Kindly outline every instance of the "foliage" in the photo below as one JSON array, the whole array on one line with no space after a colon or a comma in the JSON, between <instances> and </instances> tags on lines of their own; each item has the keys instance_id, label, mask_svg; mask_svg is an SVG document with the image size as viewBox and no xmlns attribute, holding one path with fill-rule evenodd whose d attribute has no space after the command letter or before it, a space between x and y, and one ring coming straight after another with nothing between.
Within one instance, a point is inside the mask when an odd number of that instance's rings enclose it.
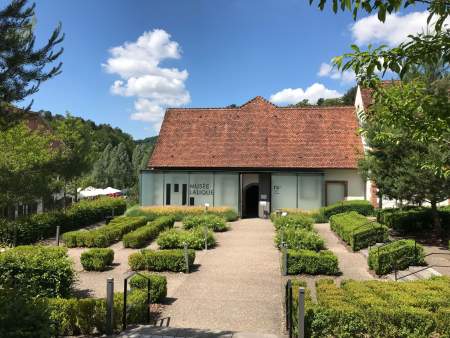
<instances>
[{"instance_id":1,"label":"foliage","mask_svg":"<svg viewBox=\"0 0 450 338\"><path fill-rule=\"evenodd\" d=\"M360 214L366 216L370 216L373 212L373 207L369 201L363 200L350 200L346 201L342 201L322 208L322 212L324 216L328 219L333 215L353 211L357 212Z\"/></svg>"},{"instance_id":2,"label":"foliage","mask_svg":"<svg viewBox=\"0 0 450 338\"><path fill-rule=\"evenodd\" d=\"M142 273L134 275L129 282L132 289L134 288L141 289L145 291L147 290L148 279L150 279L150 285L151 303L161 303L167 295L167 280L165 276L161 276L156 274L151 274L146 272L142 272Z\"/></svg>"},{"instance_id":3,"label":"foliage","mask_svg":"<svg viewBox=\"0 0 450 338\"><path fill-rule=\"evenodd\" d=\"M84 270L89 271L103 271L107 269L107 267L112 265L114 258L114 250L107 248L94 248L83 252L81 255L80 260Z\"/></svg>"},{"instance_id":4,"label":"foliage","mask_svg":"<svg viewBox=\"0 0 450 338\"><path fill-rule=\"evenodd\" d=\"M47 70L45 66L50 65L58 59L63 52L62 48L57 51L54 49L63 41L64 35L61 34L61 24L52 33L46 44L42 48L35 49L35 4L27 7L27 0L14 0L0 10L0 30L2 33L0 36L0 102L10 102L20 101L38 91L40 84L57 75L61 72L62 63Z\"/></svg>"},{"instance_id":5,"label":"foliage","mask_svg":"<svg viewBox=\"0 0 450 338\"><path fill-rule=\"evenodd\" d=\"M333 231L355 251L362 249L379 242L385 242L388 238L388 231L387 227L373 221L369 221L365 216L361 215L354 211L350 212L337 214L330 217L330 226Z\"/></svg>"},{"instance_id":6,"label":"foliage","mask_svg":"<svg viewBox=\"0 0 450 338\"><path fill-rule=\"evenodd\" d=\"M162 216L144 226L137 229L123 236L122 238L124 247L137 248L141 248L147 245L147 244L158 236L160 232L168 228L172 228L175 221L173 216Z\"/></svg>"},{"instance_id":7,"label":"foliage","mask_svg":"<svg viewBox=\"0 0 450 338\"><path fill-rule=\"evenodd\" d=\"M188 230L170 229L163 232L159 235L157 239L157 243L161 249L169 249L184 248L184 244L186 243L189 249L202 250L205 246L205 230L202 228L193 228L192 230ZM216 245L216 241L213 232L208 229L206 239L208 248L212 248Z\"/></svg>"},{"instance_id":8,"label":"foliage","mask_svg":"<svg viewBox=\"0 0 450 338\"><path fill-rule=\"evenodd\" d=\"M68 299L58 298L53 298L48 300L48 308L51 314L51 318L54 323L54 329L58 334L58 336L75 336L84 335L91 336L96 333L106 333L106 299L102 298L83 298L79 299L73 298ZM147 292L139 289L135 289L128 293L127 302L127 319L129 324L142 324L146 323ZM113 329L117 332L121 330L123 311L123 294L119 293L114 293L113 323Z\"/></svg>"},{"instance_id":9,"label":"foliage","mask_svg":"<svg viewBox=\"0 0 450 338\"><path fill-rule=\"evenodd\" d=\"M274 225L277 230L289 228L299 228L308 230L312 230L313 226L313 219L307 217L302 214L287 214L289 215L279 217L275 219L274 224Z\"/></svg>"},{"instance_id":10,"label":"foliage","mask_svg":"<svg viewBox=\"0 0 450 338\"><path fill-rule=\"evenodd\" d=\"M206 226L211 230L215 232L220 232L227 231L228 227L223 217L217 216L213 214L206 214L204 215L198 215L186 216L183 220L183 225L184 229L189 230L196 227L200 227L204 228Z\"/></svg>"},{"instance_id":11,"label":"foliage","mask_svg":"<svg viewBox=\"0 0 450 338\"><path fill-rule=\"evenodd\" d=\"M2 288L10 287L32 296L53 297L61 296L66 297L71 293L72 287L75 281L75 273L72 260L67 256L67 249L60 247L32 246L18 246L0 254L0 284Z\"/></svg>"},{"instance_id":12,"label":"foliage","mask_svg":"<svg viewBox=\"0 0 450 338\"><path fill-rule=\"evenodd\" d=\"M328 222L328 218L325 217L323 213L323 208L312 210L306 210L294 208L280 208L279 211L287 213L288 215L292 215L299 214L305 216L305 217L313 219L314 223L324 223ZM277 211L275 211L270 214L270 218L273 223L277 217L283 217L285 216L277 215Z\"/></svg>"},{"instance_id":13,"label":"foliage","mask_svg":"<svg viewBox=\"0 0 450 338\"><path fill-rule=\"evenodd\" d=\"M146 224L146 219L143 217L130 217L122 216L114 219L108 224L92 230L82 230L63 233L63 241L67 247L93 247L104 248L109 246L112 244L121 240L124 234L128 233Z\"/></svg>"},{"instance_id":14,"label":"foliage","mask_svg":"<svg viewBox=\"0 0 450 338\"><path fill-rule=\"evenodd\" d=\"M275 244L280 248L282 238L286 245L288 249L305 249L310 250L317 251L325 249L324 241L316 232L307 230L307 229L287 227L288 228L283 228L277 231L275 239Z\"/></svg>"},{"instance_id":15,"label":"foliage","mask_svg":"<svg viewBox=\"0 0 450 338\"><path fill-rule=\"evenodd\" d=\"M63 233L71 230L90 225L103 220L114 211L116 215L124 212L126 205L124 199L116 198L103 197L95 200L84 200L72 205L65 213L59 212L51 212L33 215L12 221L0 219L0 243L11 245L18 244L30 244L35 242L55 235L57 226L61 227L60 231Z\"/></svg>"},{"instance_id":16,"label":"foliage","mask_svg":"<svg viewBox=\"0 0 450 338\"><path fill-rule=\"evenodd\" d=\"M399 271L405 269L412 265L421 265L425 264L424 257L424 249L420 244L416 244L414 240L398 240L385 245L381 247L373 247L369 250L368 263L370 269L375 271L379 275L383 275L392 272L396 267Z\"/></svg>"},{"instance_id":17,"label":"foliage","mask_svg":"<svg viewBox=\"0 0 450 338\"><path fill-rule=\"evenodd\" d=\"M205 211L204 207L200 206L152 206L142 207L136 206L127 210L126 213L127 216L145 216L149 220L153 220L161 216L171 215L175 216L176 221L182 221L186 216L193 215L202 215ZM227 222L234 221L238 218L237 212L233 209L229 207L209 207L207 214L211 214L223 217Z\"/></svg>"},{"instance_id":18,"label":"foliage","mask_svg":"<svg viewBox=\"0 0 450 338\"><path fill-rule=\"evenodd\" d=\"M450 281L448 277L439 277L428 280L423 280L404 283L380 281L343 281L340 287L336 286L333 280L325 279L316 281L316 291L318 304L314 304L306 296L305 329L307 336L316 338L323 337L385 337L390 338L405 337L432 337L439 336L446 337L448 333L448 311L450 304ZM293 288L294 300L298 297L297 288ZM297 307L294 301L294 319L296 319ZM294 321L294 331L297 331L298 322Z\"/></svg>"},{"instance_id":19,"label":"foliage","mask_svg":"<svg viewBox=\"0 0 450 338\"><path fill-rule=\"evenodd\" d=\"M52 324L50 320L50 314L45 303L42 299L36 299L25 297L15 290L11 289L0 289L0 336L4 338L47 338L53 335Z\"/></svg>"},{"instance_id":20,"label":"foliage","mask_svg":"<svg viewBox=\"0 0 450 338\"><path fill-rule=\"evenodd\" d=\"M300 274L304 273L314 275L320 274L329 275L335 275L339 274L338 259L332 252L327 250L316 252L316 251L300 249L300 250L287 250L288 258L288 266L287 268L288 274Z\"/></svg>"},{"instance_id":21,"label":"foliage","mask_svg":"<svg viewBox=\"0 0 450 338\"><path fill-rule=\"evenodd\" d=\"M131 269L135 271L139 270L158 271L163 271L182 272L186 271L186 263L184 254L184 250L180 249L166 250L155 250L143 249L139 252L131 254L128 258L128 262ZM188 252L188 261L189 267L190 269L195 260L195 251L191 249Z\"/></svg>"},{"instance_id":22,"label":"foliage","mask_svg":"<svg viewBox=\"0 0 450 338\"><path fill-rule=\"evenodd\" d=\"M319 98L315 104L310 103L308 99L304 99L295 104L287 106L290 107L310 107L321 106L325 107L330 106L353 106L355 101L356 91L357 87L355 86L347 90L347 91L342 97L332 98Z\"/></svg>"}]
</instances>

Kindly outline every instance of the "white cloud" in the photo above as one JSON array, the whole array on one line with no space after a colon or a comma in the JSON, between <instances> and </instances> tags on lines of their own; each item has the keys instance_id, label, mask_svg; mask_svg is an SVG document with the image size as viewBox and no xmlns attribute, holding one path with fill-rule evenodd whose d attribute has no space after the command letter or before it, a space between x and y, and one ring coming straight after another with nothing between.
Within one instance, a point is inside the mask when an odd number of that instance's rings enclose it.
<instances>
[{"instance_id":1,"label":"white cloud","mask_svg":"<svg viewBox=\"0 0 450 338\"><path fill-rule=\"evenodd\" d=\"M114 82L110 89L112 94L135 98L134 111L130 119L151 122L158 132L167 106L177 107L190 102L190 95L184 85L189 75L187 70L180 70L176 68L164 68L160 65L162 61L169 59L181 59L181 50L178 43L171 40L170 34L160 28L152 31L145 32L134 42L126 42L121 46L115 47L110 49L111 56L103 66L108 73L119 75L121 79Z\"/></svg>"},{"instance_id":2,"label":"white cloud","mask_svg":"<svg viewBox=\"0 0 450 338\"><path fill-rule=\"evenodd\" d=\"M317 75L320 77L328 77L335 80L340 80L342 84L346 84L354 82L356 78L354 72L350 70L345 70L347 71L342 72L335 68L331 65L327 63L322 63L320 67L319 71Z\"/></svg>"},{"instance_id":3,"label":"white cloud","mask_svg":"<svg viewBox=\"0 0 450 338\"><path fill-rule=\"evenodd\" d=\"M395 46L407 40L409 35L414 35L418 33L423 33L427 32L427 18L429 13L426 11L421 12L415 12L404 15L395 14L388 14L384 23L378 20L378 18L376 14L363 18L359 20L350 27L355 43L359 45L365 45L371 43L379 43L386 44L390 46ZM450 24L450 19L446 19L446 24ZM433 29L433 25L431 25L431 30Z\"/></svg>"},{"instance_id":4,"label":"white cloud","mask_svg":"<svg viewBox=\"0 0 450 338\"><path fill-rule=\"evenodd\" d=\"M315 83L304 90L301 88L287 88L280 91L270 96L270 101L276 104L294 104L306 99L311 103L315 104L319 98L325 98L323 99L341 97L343 94L335 90L330 89L326 88L323 84L319 83Z\"/></svg>"}]
</instances>

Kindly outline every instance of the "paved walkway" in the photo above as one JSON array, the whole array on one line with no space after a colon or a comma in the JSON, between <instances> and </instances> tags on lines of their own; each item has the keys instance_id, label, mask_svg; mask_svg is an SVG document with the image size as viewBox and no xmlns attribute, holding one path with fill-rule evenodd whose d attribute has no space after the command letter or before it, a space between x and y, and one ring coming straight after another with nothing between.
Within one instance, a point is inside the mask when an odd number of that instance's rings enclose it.
<instances>
[{"instance_id":1,"label":"paved walkway","mask_svg":"<svg viewBox=\"0 0 450 338\"><path fill-rule=\"evenodd\" d=\"M328 223L326 223L313 225L320 235L325 241L325 245L338 257L339 267L343 274L341 278L345 279L364 280L374 279L373 275L370 274L366 258L360 252L352 252L350 248L331 230Z\"/></svg>"},{"instance_id":2,"label":"paved walkway","mask_svg":"<svg viewBox=\"0 0 450 338\"><path fill-rule=\"evenodd\" d=\"M282 299L281 280L279 262L279 251L273 246L274 228L269 220L253 219L245 219L232 223L232 230L224 233L216 233L219 245L214 249L206 252L198 250L196 261L199 265L198 270L192 273L174 288L169 284L168 296L174 302L163 311L162 318L170 318L170 328L195 328L197 333L203 330L212 334L213 330L229 336L233 332L251 332L262 338L264 334L282 335Z\"/></svg>"}]
</instances>

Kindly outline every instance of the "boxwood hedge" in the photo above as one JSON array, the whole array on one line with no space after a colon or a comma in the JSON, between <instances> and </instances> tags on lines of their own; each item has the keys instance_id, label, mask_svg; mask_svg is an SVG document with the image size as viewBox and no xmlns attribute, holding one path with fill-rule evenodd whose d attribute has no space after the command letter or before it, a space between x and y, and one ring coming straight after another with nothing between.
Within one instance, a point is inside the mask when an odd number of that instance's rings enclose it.
<instances>
[{"instance_id":1,"label":"boxwood hedge","mask_svg":"<svg viewBox=\"0 0 450 338\"><path fill-rule=\"evenodd\" d=\"M300 228L308 230L312 230L314 222L312 218L305 216L302 214L295 214L289 215L288 213L288 215L275 218L274 225L277 230L287 228Z\"/></svg>"},{"instance_id":2,"label":"boxwood hedge","mask_svg":"<svg viewBox=\"0 0 450 338\"><path fill-rule=\"evenodd\" d=\"M288 258L288 269L287 267L288 274L300 274L304 273L314 275L320 274L327 275L336 275L340 273L338 265L338 258L330 251L326 250L317 252L310 250L287 250Z\"/></svg>"},{"instance_id":3,"label":"boxwood hedge","mask_svg":"<svg viewBox=\"0 0 450 338\"><path fill-rule=\"evenodd\" d=\"M183 225L184 229L188 230L192 229L196 227L203 227L207 226L210 229L215 232L220 232L227 231L228 227L226 223L224 218L216 215L210 214L206 214L202 215L198 215L186 216L183 220Z\"/></svg>"},{"instance_id":4,"label":"boxwood hedge","mask_svg":"<svg viewBox=\"0 0 450 338\"><path fill-rule=\"evenodd\" d=\"M340 214L337 214L330 217L330 226L333 231L355 251L362 249L379 242L385 242L388 238L388 231L387 227L374 221L370 221L364 216L354 211Z\"/></svg>"},{"instance_id":5,"label":"boxwood hedge","mask_svg":"<svg viewBox=\"0 0 450 338\"><path fill-rule=\"evenodd\" d=\"M119 215L123 214L126 208L126 203L124 199L120 198L114 198L105 197L94 200L83 200L75 204L68 208L66 213L59 211L37 214L11 221L11 220L0 219L0 243L11 244L31 244L39 240L47 238L55 235L57 225L61 226L61 233L81 228L104 220L106 216L110 216L114 210L114 215Z\"/></svg>"},{"instance_id":6,"label":"boxwood hedge","mask_svg":"<svg viewBox=\"0 0 450 338\"><path fill-rule=\"evenodd\" d=\"M370 202L365 200L349 200L345 201L341 201L331 205L321 208L322 212L327 219L336 214L338 214L353 211L365 216L373 215L374 209Z\"/></svg>"},{"instance_id":7,"label":"boxwood hedge","mask_svg":"<svg viewBox=\"0 0 450 338\"><path fill-rule=\"evenodd\" d=\"M26 294L31 296L52 297L65 297L69 296L76 278L72 260L68 256L66 248L62 247L40 246L19 246L8 250L0 254L0 288L6 288L11 287L17 289Z\"/></svg>"},{"instance_id":8,"label":"boxwood hedge","mask_svg":"<svg viewBox=\"0 0 450 338\"><path fill-rule=\"evenodd\" d=\"M64 242L67 247L107 247L116 242L120 241L124 234L128 233L146 224L147 223L145 217L130 217L122 216L114 219L108 224L92 230L83 230L68 232L62 236Z\"/></svg>"},{"instance_id":9,"label":"boxwood hedge","mask_svg":"<svg viewBox=\"0 0 450 338\"><path fill-rule=\"evenodd\" d=\"M368 260L369 268L375 271L379 275L387 274L394 271L395 264L399 271L400 270L405 269L412 265L421 265L425 264L424 257L424 249L420 244L416 244L414 240L398 240L385 245L381 247L372 247L369 252Z\"/></svg>"},{"instance_id":10,"label":"boxwood hedge","mask_svg":"<svg viewBox=\"0 0 450 338\"><path fill-rule=\"evenodd\" d=\"M288 227L277 231L275 239L275 244L280 248L282 238L286 245L288 249L305 249L310 250L317 251L325 249L324 240L315 232L300 228L290 228Z\"/></svg>"},{"instance_id":11,"label":"boxwood hedge","mask_svg":"<svg viewBox=\"0 0 450 338\"><path fill-rule=\"evenodd\" d=\"M184 272L186 269L186 264L184 254L184 250L180 249L168 250L155 250L143 249L139 252L131 254L128 258L128 262L131 269L135 271L141 270L156 271L163 271ZM188 250L188 258L189 268L191 268L195 259L195 250Z\"/></svg>"},{"instance_id":12,"label":"boxwood hedge","mask_svg":"<svg viewBox=\"0 0 450 338\"><path fill-rule=\"evenodd\" d=\"M137 248L141 248L147 245L151 241L157 237L162 230L173 227L175 220L174 216L162 216L144 226L137 229L129 233L124 235L122 239L124 247Z\"/></svg>"},{"instance_id":13,"label":"boxwood hedge","mask_svg":"<svg viewBox=\"0 0 450 338\"><path fill-rule=\"evenodd\" d=\"M150 285L151 303L160 303L167 295L167 280L165 276L155 274L151 274L147 272L142 272L133 276L130 280L130 287L140 289L147 291L147 283L150 278Z\"/></svg>"},{"instance_id":14,"label":"boxwood hedge","mask_svg":"<svg viewBox=\"0 0 450 338\"><path fill-rule=\"evenodd\" d=\"M107 248L92 248L82 253L80 259L81 263L85 271L103 271L107 269L107 267L112 265L114 258L114 250Z\"/></svg>"},{"instance_id":15,"label":"boxwood hedge","mask_svg":"<svg viewBox=\"0 0 450 338\"><path fill-rule=\"evenodd\" d=\"M205 230L201 228L195 228L190 230L169 229L159 234L157 239L157 243L161 249L169 249L184 248L184 243L187 243L188 249L200 250L205 247ZM209 229L206 236L207 240L208 248L211 248L215 246L216 242L213 232Z\"/></svg>"}]
</instances>

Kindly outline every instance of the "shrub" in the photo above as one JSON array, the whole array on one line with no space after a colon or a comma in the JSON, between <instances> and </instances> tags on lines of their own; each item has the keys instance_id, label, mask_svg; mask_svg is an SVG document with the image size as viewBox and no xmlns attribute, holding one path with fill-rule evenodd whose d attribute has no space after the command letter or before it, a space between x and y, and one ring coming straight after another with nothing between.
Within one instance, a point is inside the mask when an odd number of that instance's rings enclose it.
<instances>
[{"instance_id":1,"label":"shrub","mask_svg":"<svg viewBox=\"0 0 450 338\"><path fill-rule=\"evenodd\" d=\"M188 249L202 250L205 246L205 233L204 229L200 228L195 228L191 230L170 229L160 233L157 239L157 243L161 249L169 249L184 248L184 243L187 243ZM215 238L212 231L208 230L206 238L207 238L207 242L208 248L214 247L216 243Z\"/></svg>"},{"instance_id":2,"label":"shrub","mask_svg":"<svg viewBox=\"0 0 450 338\"><path fill-rule=\"evenodd\" d=\"M373 221L369 221L365 216L361 215L354 211L345 213L333 215L330 219L330 228L344 241L351 246L352 250L355 251L365 248L378 242L385 242L388 237L388 228Z\"/></svg>"},{"instance_id":3,"label":"shrub","mask_svg":"<svg viewBox=\"0 0 450 338\"><path fill-rule=\"evenodd\" d=\"M128 216L145 216L149 220L153 220L159 217L163 216L167 216L171 215L175 217L176 221L182 221L184 217L192 215L200 215L204 214L205 210L204 206L152 206L142 207L136 206L127 210L125 214ZM229 207L213 207L209 208L207 214L211 214L223 217L227 222L234 221L238 219L238 215L236 211Z\"/></svg>"},{"instance_id":4,"label":"shrub","mask_svg":"<svg viewBox=\"0 0 450 338\"><path fill-rule=\"evenodd\" d=\"M130 217L122 216L114 219L108 224L92 230L82 230L65 233L62 238L67 247L107 247L116 242L120 241L123 235L136 229L146 224L146 220L145 217Z\"/></svg>"},{"instance_id":5,"label":"shrub","mask_svg":"<svg viewBox=\"0 0 450 338\"><path fill-rule=\"evenodd\" d=\"M300 228L285 228L277 231L275 239L275 242L278 248L281 244L282 237L287 246L288 249L305 249L309 250L318 251L326 248L325 247L324 240L315 232Z\"/></svg>"},{"instance_id":6,"label":"shrub","mask_svg":"<svg viewBox=\"0 0 450 338\"><path fill-rule=\"evenodd\" d=\"M218 216L211 214L207 214L203 215L199 215L187 216L183 219L183 226L187 231L196 227L203 227L207 226L210 229L215 232L220 232L227 231L228 227L223 217Z\"/></svg>"},{"instance_id":7,"label":"shrub","mask_svg":"<svg viewBox=\"0 0 450 338\"><path fill-rule=\"evenodd\" d=\"M281 208L280 211L283 212L287 213L289 215L300 215L313 219L314 224L315 223L324 223L328 222L328 218L324 216L322 208L315 210L306 210L294 208ZM275 211L270 214L270 218L272 222L275 222L275 219L283 216L277 216L277 212Z\"/></svg>"},{"instance_id":8,"label":"shrub","mask_svg":"<svg viewBox=\"0 0 450 338\"><path fill-rule=\"evenodd\" d=\"M89 271L104 271L108 266L112 265L114 258L114 252L112 249L104 248L94 248L86 251L81 254L80 260L84 270Z\"/></svg>"},{"instance_id":9,"label":"shrub","mask_svg":"<svg viewBox=\"0 0 450 338\"><path fill-rule=\"evenodd\" d=\"M339 274L338 261L337 257L330 251L321 251L317 252L309 250L301 250L288 250L288 274L300 274L304 273L313 275L320 274L331 275L335 275Z\"/></svg>"},{"instance_id":10,"label":"shrub","mask_svg":"<svg viewBox=\"0 0 450 338\"><path fill-rule=\"evenodd\" d=\"M302 228L308 230L312 230L313 226L313 219L305 216L301 214L297 214L289 215L285 216L284 216L276 218L274 224L276 229L289 228L287 227L298 228Z\"/></svg>"},{"instance_id":11,"label":"shrub","mask_svg":"<svg viewBox=\"0 0 450 338\"><path fill-rule=\"evenodd\" d=\"M164 271L183 272L186 270L186 266L184 254L184 250L179 249L169 250L156 250L142 249L141 251L130 255L128 258L128 262L131 269L135 271L139 270L158 271ZM195 250L188 250L188 256L189 268L191 268L195 259Z\"/></svg>"},{"instance_id":12,"label":"shrub","mask_svg":"<svg viewBox=\"0 0 450 338\"><path fill-rule=\"evenodd\" d=\"M18 246L0 254L0 286L4 288L8 287L12 287L32 296L55 297L65 297L70 294L75 280L75 273L72 260L68 257L66 248L60 247L38 246Z\"/></svg>"},{"instance_id":13,"label":"shrub","mask_svg":"<svg viewBox=\"0 0 450 338\"><path fill-rule=\"evenodd\" d=\"M366 216L372 215L374 209L370 202L365 200L349 200L345 201L342 201L322 208L323 215L328 219L333 215L353 211L357 212L360 214Z\"/></svg>"},{"instance_id":14,"label":"shrub","mask_svg":"<svg viewBox=\"0 0 450 338\"><path fill-rule=\"evenodd\" d=\"M137 229L123 236L122 238L124 247L137 248L141 248L145 246L159 235L159 233L165 229L173 227L175 220L174 216L162 216L144 226Z\"/></svg>"},{"instance_id":15,"label":"shrub","mask_svg":"<svg viewBox=\"0 0 450 338\"><path fill-rule=\"evenodd\" d=\"M159 275L142 272L141 275L137 275L133 276L130 280L130 284L131 288L144 289L142 290L147 291L148 277L150 280L150 287L151 303L160 303L167 295L167 280L165 276L161 276Z\"/></svg>"},{"instance_id":16,"label":"shrub","mask_svg":"<svg viewBox=\"0 0 450 338\"><path fill-rule=\"evenodd\" d=\"M411 265L422 265L425 263L424 258L424 248L419 243L417 246L413 240L398 240L385 245L381 247L372 247L369 252L368 262L370 269L374 270L379 275L383 275L394 271L395 264L397 264L397 269L401 270L407 268Z\"/></svg>"},{"instance_id":17,"label":"shrub","mask_svg":"<svg viewBox=\"0 0 450 338\"><path fill-rule=\"evenodd\" d=\"M126 203L124 199L116 198L103 197L95 200L84 200L72 205L65 214L61 211L36 214L18 219L13 221L0 220L0 242L8 244L30 244L35 242L55 235L57 225L61 226L61 233L81 228L104 220L106 216L111 215L113 208L116 215L120 215L125 211Z\"/></svg>"}]
</instances>

